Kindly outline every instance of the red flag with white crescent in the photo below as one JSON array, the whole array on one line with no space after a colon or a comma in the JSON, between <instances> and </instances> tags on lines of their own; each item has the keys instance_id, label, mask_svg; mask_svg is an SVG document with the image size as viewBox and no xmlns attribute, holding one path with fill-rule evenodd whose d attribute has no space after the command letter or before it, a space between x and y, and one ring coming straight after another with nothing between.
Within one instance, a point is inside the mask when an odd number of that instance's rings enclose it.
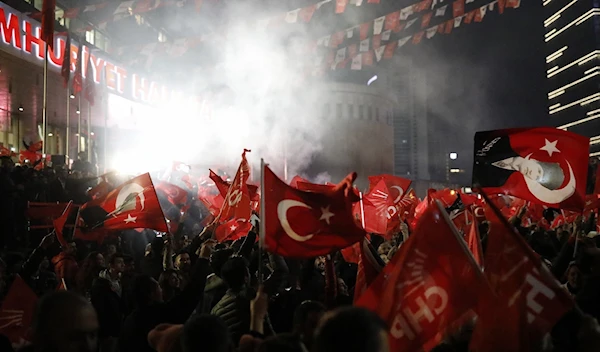
<instances>
[{"instance_id":1,"label":"red flag with white crescent","mask_svg":"<svg viewBox=\"0 0 600 352\"><path fill-rule=\"evenodd\" d=\"M111 230L117 230L139 228L146 228L164 232L169 231L154 187L149 174L146 173L128 181L101 198L88 202L80 208L77 224L81 231L81 238L85 239L86 231L91 232L98 229Z\"/></svg>"},{"instance_id":2,"label":"red flag with white crescent","mask_svg":"<svg viewBox=\"0 0 600 352\"><path fill-rule=\"evenodd\" d=\"M224 223L234 219L242 219L246 221L249 221L252 211L247 181L250 175L250 168L246 158L246 152L249 150L244 150L241 162L234 178L224 198L224 202L219 214L216 219L220 223Z\"/></svg>"},{"instance_id":3,"label":"red flag with white crescent","mask_svg":"<svg viewBox=\"0 0 600 352\"><path fill-rule=\"evenodd\" d=\"M473 177L473 185L490 194L509 194L525 200L557 208L579 211L584 209L588 166L589 138L567 131L546 127L528 128L499 130L476 133L475 138Z\"/></svg>"},{"instance_id":4,"label":"red flag with white crescent","mask_svg":"<svg viewBox=\"0 0 600 352\"><path fill-rule=\"evenodd\" d=\"M352 204L356 199L351 185L357 174L351 174L342 182L327 192L309 192L296 189L288 185L277 177L266 165L263 170L265 188L263 192L265 211L263 218L265 229L265 246L268 251L287 257L308 258L327 254L347 247L361 240L367 235L364 230L355 223L352 212Z\"/></svg>"}]
</instances>

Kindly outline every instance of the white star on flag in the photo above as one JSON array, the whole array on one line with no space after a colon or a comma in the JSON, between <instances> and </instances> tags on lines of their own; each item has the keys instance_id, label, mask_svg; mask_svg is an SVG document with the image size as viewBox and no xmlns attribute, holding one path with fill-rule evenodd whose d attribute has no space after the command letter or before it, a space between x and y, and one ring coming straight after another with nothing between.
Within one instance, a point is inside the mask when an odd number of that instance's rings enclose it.
<instances>
[{"instance_id":1,"label":"white star on flag","mask_svg":"<svg viewBox=\"0 0 600 352\"><path fill-rule=\"evenodd\" d=\"M230 231L235 231L237 228L237 226L235 225L231 225L230 227Z\"/></svg>"},{"instance_id":2,"label":"white star on flag","mask_svg":"<svg viewBox=\"0 0 600 352\"><path fill-rule=\"evenodd\" d=\"M539 149L542 150L547 151L550 157L552 157L553 152L560 153L560 150L556 148L557 142L557 140L552 142L551 142L547 139L545 139L545 145L541 148Z\"/></svg>"},{"instance_id":3,"label":"white star on flag","mask_svg":"<svg viewBox=\"0 0 600 352\"><path fill-rule=\"evenodd\" d=\"M330 218L334 216L336 214L334 214L329 210L330 206L326 206L328 207L321 207L322 214L319 220L325 220L325 221L329 226L330 224Z\"/></svg>"},{"instance_id":4,"label":"white star on flag","mask_svg":"<svg viewBox=\"0 0 600 352\"><path fill-rule=\"evenodd\" d=\"M128 214L127 218L123 221L127 224L128 223L132 223L130 222L136 223L137 217L132 217L131 214Z\"/></svg>"}]
</instances>

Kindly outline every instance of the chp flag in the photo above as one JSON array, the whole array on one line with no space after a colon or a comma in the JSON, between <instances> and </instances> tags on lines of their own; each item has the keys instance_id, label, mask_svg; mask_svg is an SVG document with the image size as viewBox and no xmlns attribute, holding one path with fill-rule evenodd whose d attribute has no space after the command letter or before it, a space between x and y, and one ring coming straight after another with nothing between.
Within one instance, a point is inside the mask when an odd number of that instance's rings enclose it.
<instances>
[{"instance_id":1,"label":"chp flag","mask_svg":"<svg viewBox=\"0 0 600 352\"><path fill-rule=\"evenodd\" d=\"M549 127L527 128L497 130L475 133L473 177L472 181L474 187L483 189L487 194L505 194L550 207L579 211L584 208L588 162L589 138L566 131Z\"/></svg>"},{"instance_id":2,"label":"chp flag","mask_svg":"<svg viewBox=\"0 0 600 352\"><path fill-rule=\"evenodd\" d=\"M574 307L574 303L568 292L561 286L538 256L529 246L524 239L506 220L496 206L486 197L486 214L490 227L485 254L485 270L484 274L494 295L481 295L477 310L478 318L470 343L469 351L534 351L544 337L562 317Z\"/></svg>"},{"instance_id":3,"label":"chp flag","mask_svg":"<svg viewBox=\"0 0 600 352\"><path fill-rule=\"evenodd\" d=\"M328 254L334 251L345 248L363 239L367 233L355 223L352 213L352 203L358 200L352 188L352 184L356 177L355 173L348 175L345 180L330 189L326 189L321 192L311 192L299 190L288 185L280 179L265 165L262 171L264 180L263 199L265 212L262 216L265 248L271 252L285 257L302 258L309 258Z\"/></svg>"},{"instance_id":4,"label":"chp flag","mask_svg":"<svg viewBox=\"0 0 600 352\"><path fill-rule=\"evenodd\" d=\"M146 228L164 232L169 230L154 187L149 174L145 173L126 182L103 197L90 201L81 207L78 215L77 226L82 239L86 238L85 233L100 229L109 230L118 230L138 228Z\"/></svg>"},{"instance_id":5,"label":"chp flag","mask_svg":"<svg viewBox=\"0 0 600 352\"><path fill-rule=\"evenodd\" d=\"M430 350L440 342L444 335L474 316L477 301L485 282L479 268L473 259L464 241L453 227L440 201L434 201L423 213L414 232L402 246L393 258L355 304L375 312L389 325L390 351L415 351Z\"/></svg>"}]
</instances>

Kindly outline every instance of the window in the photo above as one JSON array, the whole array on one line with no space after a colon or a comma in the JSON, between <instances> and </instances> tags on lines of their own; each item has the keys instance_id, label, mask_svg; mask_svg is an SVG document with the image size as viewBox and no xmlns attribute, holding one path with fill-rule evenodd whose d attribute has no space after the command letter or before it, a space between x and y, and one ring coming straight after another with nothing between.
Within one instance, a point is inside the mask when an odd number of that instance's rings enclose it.
<instances>
[{"instance_id":1,"label":"window","mask_svg":"<svg viewBox=\"0 0 600 352\"><path fill-rule=\"evenodd\" d=\"M106 44L106 38L102 33L95 31L95 35L94 40L95 42L95 46L104 51L107 51Z\"/></svg>"},{"instance_id":2,"label":"window","mask_svg":"<svg viewBox=\"0 0 600 352\"><path fill-rule=\"evenodd\" d=\"M93 45L94 45L95 41L94 40L94 30L89 30L91 31L86 31L86 35L85 38L87 42Z\"/></svg>"},{"instance_id":3,"label":"window","mask_svg":"<svg viewBox=\"0 0 600 352\"><path fill-rule=\"evenodd\" d=\"M60 24L64 26L65 24L64 14L64 10L58 7L56 7L55 10L55 20L59 22Z\"/></svg>"},{"instance_id":4,"label":"window","mask_svg":"<svg viewBox=\"0 0 600 352\"><path fill-rule=\"evenodd\" d=\"M365 118L364 117L364 107L365 106L361 105L359 107L359 114L358 118L361 119Z\"/></svg>"},{"instance_id":5,"label":"window","mask_svg":"<svg viewBox=\"0 0 600 352\"><path fill-rule=\"evenodd\" d=\"M34 8L38 9L37 10L41 11L43 6L43 0L33 0L34 2L33 1Z\"/></svg>"},{"instance_id":6,"label":"window","mask_svg":"<svg viewBox=\"0 0 600 352\"><path fill-rule=\"evenodd\" d=\"M354 117L354 106L352 104L348 104L348 117L351 119L355 118Z\"/></svg>"},{"instance_id":7,"label":"window","mask_svg":"<svg viewBox=\"0 0 600 352\"><path fill-rule=\"evenodd\" d=\"M342 104L340 103L338 103L336 107L336 117L341 119L343 116L342 108Z\"/></svg>"},{"instance_id":8,"label":"window","mask_svg":"<svg viewBox=\"0 0 600 352\"><path fill-rule=\"evenodd\" d=\"M137 25L141 26L142 25L145 23L144 19L145 18L140 15L135 15L134 18L135 16L135 20L137 24Z\"/></svg>"},{"instance_id":9,"label":"window","mask_svg":"<svg viewBox=\"0 0 600 352\"><path fill-rule=\"evenodd\" d=\"M368 120L372 120L373 118L373 111L372 106L369 106L368 109Z\"/></svg>"},{"instance_id":10,"label":"window","mask_svg":"<svg viewBox=\"0 0 600 352\"><path fill-rule=\"evenodd\" d=\"M161 42L166 42L167 40L167 38L165 34L164 33L159 31L158 36L158 41Z\"/></svg>"}]
</instances>

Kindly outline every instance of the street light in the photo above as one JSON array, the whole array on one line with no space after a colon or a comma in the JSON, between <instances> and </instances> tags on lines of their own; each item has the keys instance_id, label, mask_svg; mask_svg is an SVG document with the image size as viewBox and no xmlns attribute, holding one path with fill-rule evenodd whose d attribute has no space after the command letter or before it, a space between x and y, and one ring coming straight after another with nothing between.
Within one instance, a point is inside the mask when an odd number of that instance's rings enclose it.
<instances>
[{"instance_id":1,"label":"street light","mask_svg":"<svg viewBox=\"0 0 600 352\"><path fill-rule=\"evenodd\" d=\"M452 151L449 155L450 159L452 160L456 160L458 156L457 153L453 152Z\"/></svg>"}]
</instances>

